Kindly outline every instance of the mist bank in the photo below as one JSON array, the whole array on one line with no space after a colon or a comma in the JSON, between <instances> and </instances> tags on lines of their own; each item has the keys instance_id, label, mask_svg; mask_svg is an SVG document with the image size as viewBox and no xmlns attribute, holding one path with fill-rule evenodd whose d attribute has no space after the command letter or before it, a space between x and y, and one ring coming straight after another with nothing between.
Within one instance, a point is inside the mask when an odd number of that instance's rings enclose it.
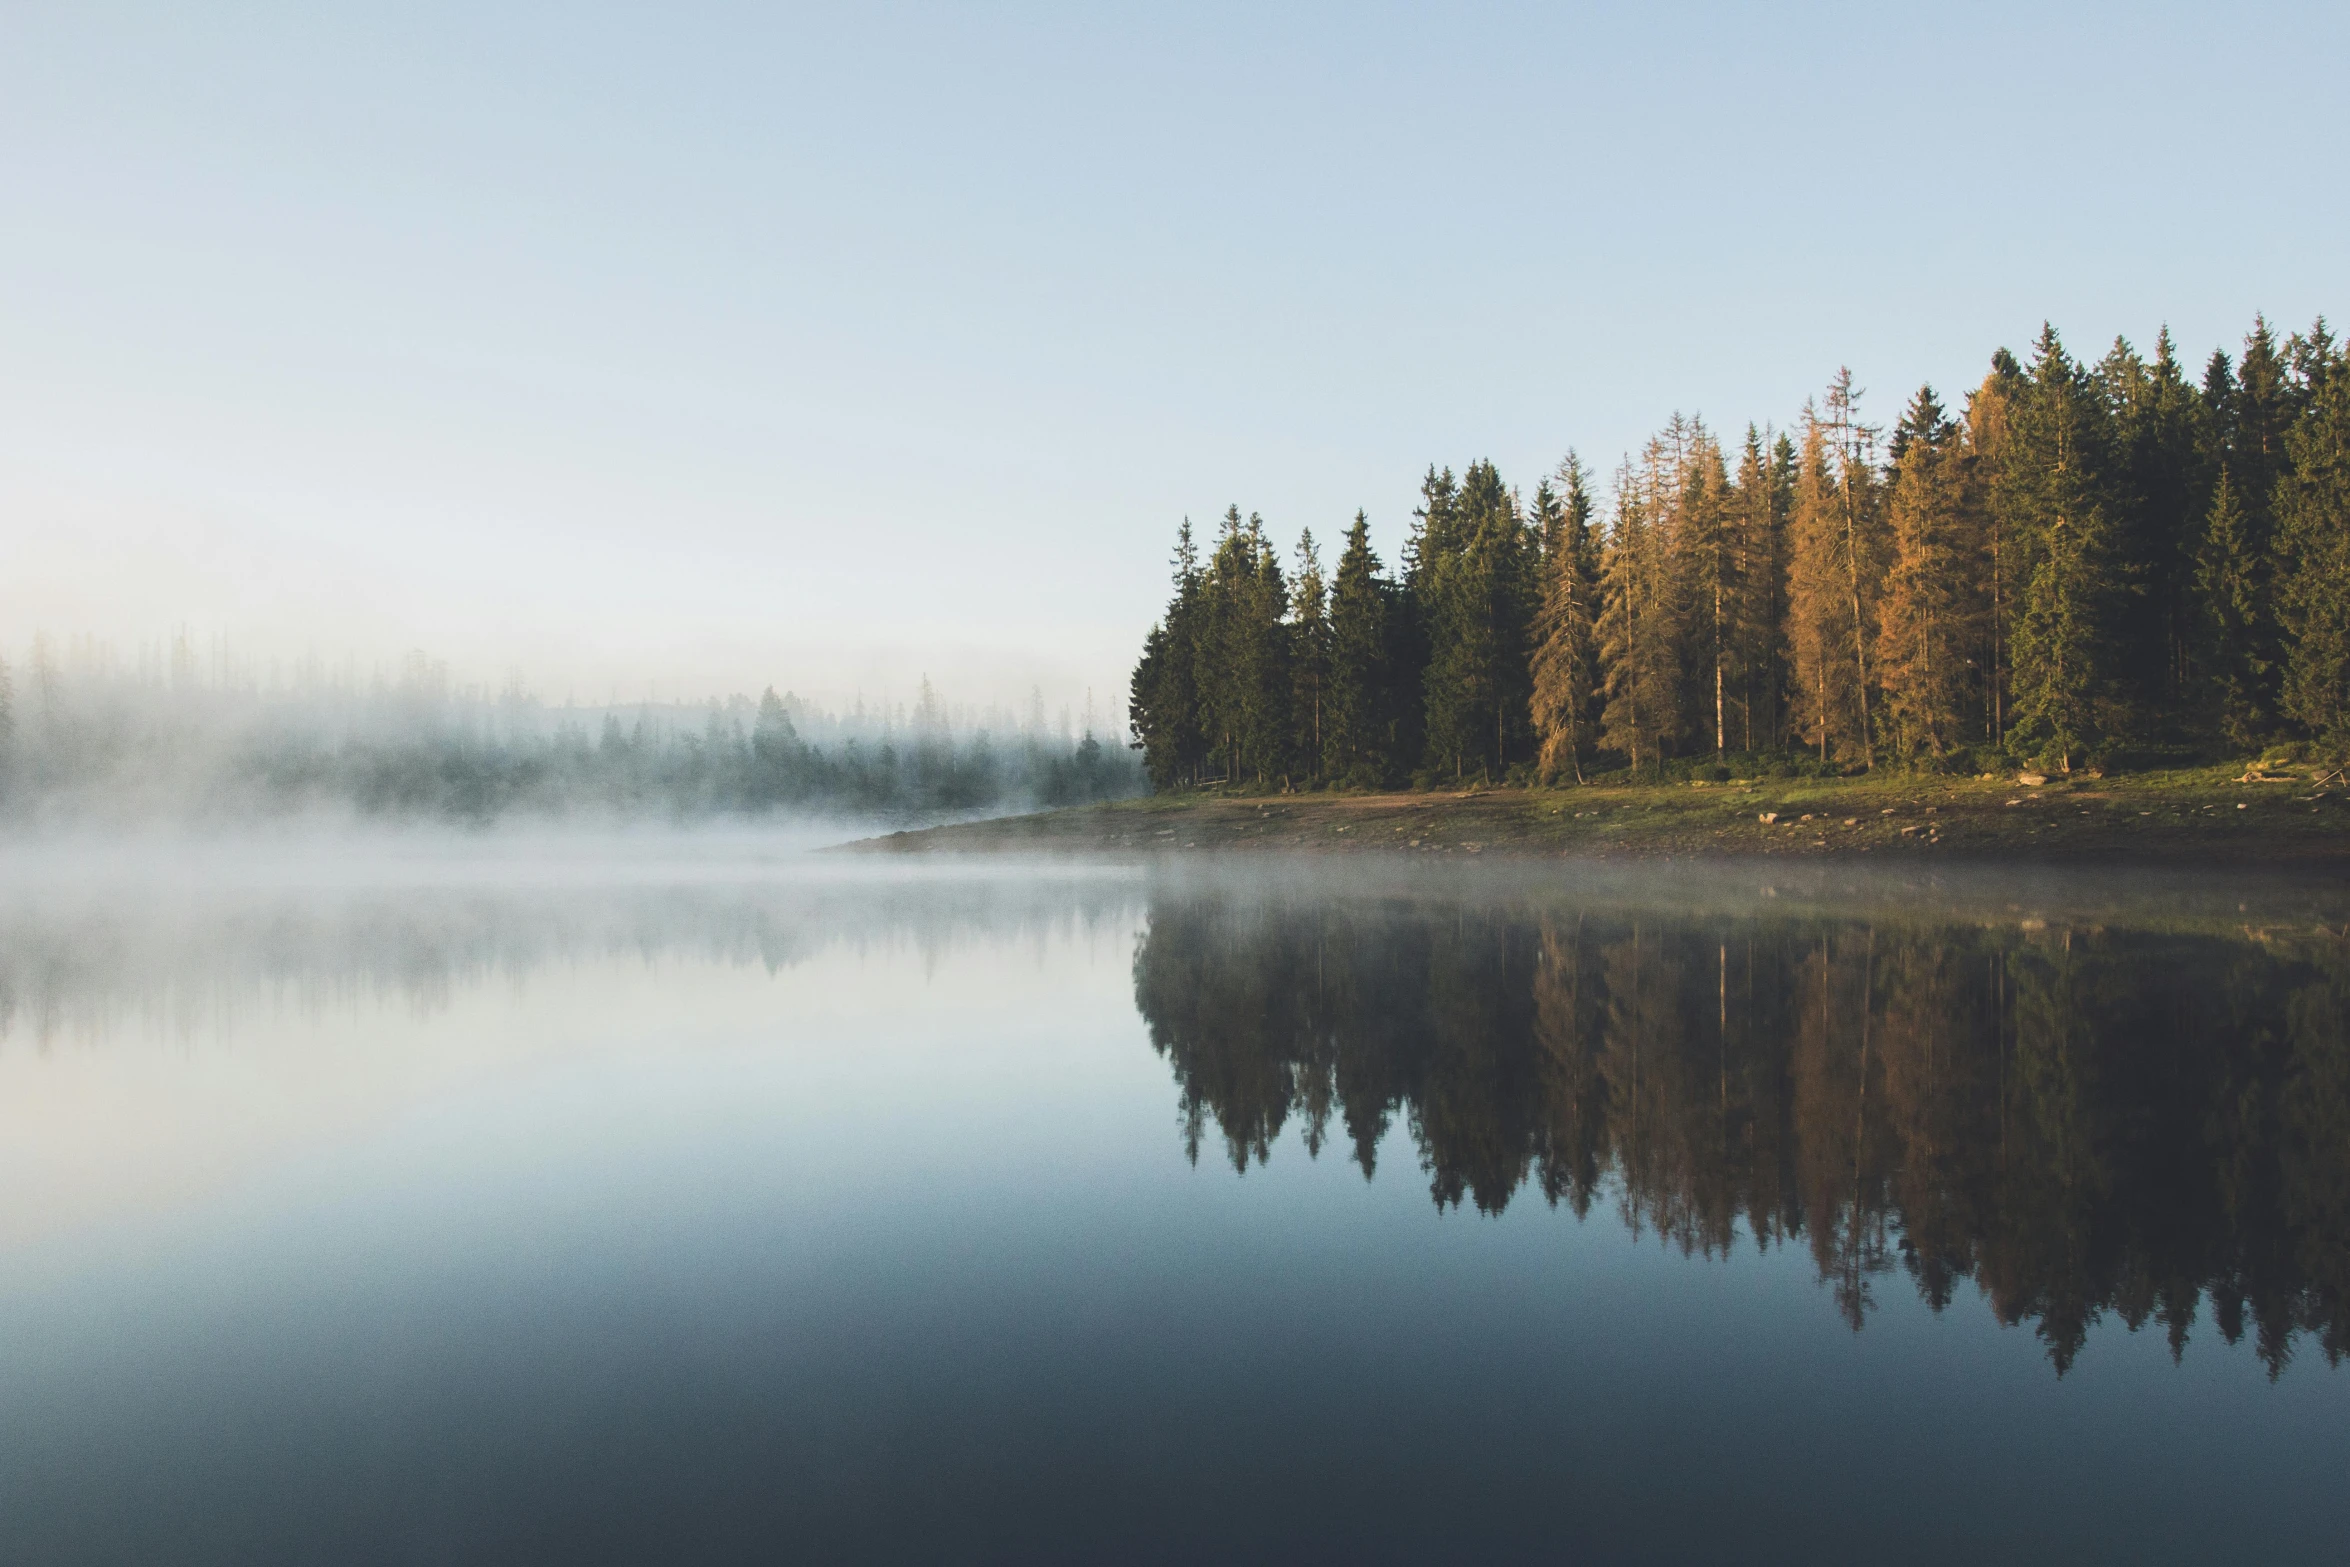
<instances>
[{"instance_id":1,"label":"mist bank","mask_svg":"<svg viewBox=\"0 0 2350 1567\"><path fill-rule=\"evenodd\" d=\"M200 826L292 818L483 824L509 820L706 822L790 817L917 823L1126 798L1146 786L1139 765L1117 737L1045 727L1041 716L1006 730L959 721L925 689L914 710L840 716L773 692L699 704L549 705L525 694L454 691L421 661L392 681L336 685L209 684L172 670L119 670L101 658L59 659L39 645L20 686L0 664L0 827L43 828L153 821Z\"/></svg>"}]
</instances>

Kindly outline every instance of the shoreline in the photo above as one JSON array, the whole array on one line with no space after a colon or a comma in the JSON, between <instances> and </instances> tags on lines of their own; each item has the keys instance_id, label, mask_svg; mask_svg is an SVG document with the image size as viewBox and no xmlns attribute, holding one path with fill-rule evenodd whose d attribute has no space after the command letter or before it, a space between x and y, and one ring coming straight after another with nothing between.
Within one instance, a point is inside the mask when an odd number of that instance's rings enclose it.
<instances>
[{"instance_id":1,"label":"shoreline","mask_svg":"<svg viewBox=\"0 0 2350 1567\"><path fill-rule=\"evenodd\" d=\"M1925 776L1375 793L1177 794L902 831L839 846L854 853L1187 855L1225 852L1517 859L1839 859L1961 864L2350 868L2350 790L2318 782L2319 770L2297 768L2275 774L2234 776L2222 769L2024 782Z\"/></svg>"}]
</instances>

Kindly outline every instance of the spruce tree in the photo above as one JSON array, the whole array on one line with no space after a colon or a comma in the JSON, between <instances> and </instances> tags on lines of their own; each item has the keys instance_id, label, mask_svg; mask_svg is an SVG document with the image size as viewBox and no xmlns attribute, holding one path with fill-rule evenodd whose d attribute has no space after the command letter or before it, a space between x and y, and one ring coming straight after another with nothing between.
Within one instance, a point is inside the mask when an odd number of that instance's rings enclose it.
<instances>
[{"instance_id":1,"label":"spruce tree","mask_svg":"<svg viewBox=\"0 0 2350 1567\"><path fill-rule=\"evenodd\" d=\"M1787 603L1788 697L1792 728L1825 764L1833 758L1858 754L1852 682L1856 665L1845 574L1841 567L1842 512L1825 423L1807 407L1803 442L1796 473L1790 520Z\"/></svg>"},{"instance_id":2,"label":"spruce tree","mask_svg":"<svg viewBox=\"0 0 2350 1567\"><path fill-rule=\"evenodd\" d=\"M1329 601L1329 667L1323 736L1322 770L1329 778L1360 787L1375 787L1389 782L1394 756L1389 715L1392 678L1389 667L1388 590L1379 560L1369 544L1367 518L1359 509L1348 531Z\"/></svg>"},{"instance_id":3,"label":"spruce tree","mask_svg":"<svg viewBox=\"0 0 2350 1567\"><path fill-rule=\"evenodd\" d=\"M1289 679L1286 636L1287 588L1275 552L1265 538L1262 519L1252 514L1244 523L1236 505L1228 510L1201 583L1202 617L1198 683L1203 719L1211 756L1227 781L1267 783L1285 775L1290 764Z\"/></svg>"},{"instance_id":4,"label":"spruce tree","mask_svg":"<svg viewBox=\"0 0 2350 1567\"><path fill-rule=\"evenodd\" d=\"M1922 754L1940 761L1960 737L1968 705L1967 656L1972 642L1974 555L1965 504L1964 433L1948 421L1930 386L1920 388L1897 429L1891 448L1895 460L1888 511L1892 558L1879 617L1878 678L1883 692L1886 735L1902 760L1915 762Z\"/></svg>"},{"instance_id":5,"label":"spruce tree","mask_svg":"<svg viewBox=\"0 0 2350 1567\"><path fill-rule=\"evenodd\" d=\"M1733 523L1728 478L1720 448L1700 424L1693 424L1678 491L1672 540L1682 581L1679 595L1686 611L1685 650L1690 688L1687 709L1717 756L1728 751L1730 701L1741 644L1739 614L1745 587L1740 535Z\"/></svg>"},{"instance_id":6,"label":"spruce tree","mask_svg":"<svg viewBox=\"0 0 2350 1567\"><path fill-rule=\"evenodd\" d=\"M1154 788L1163 791L1198 781L1207 752L1204 712L1197 683L1204 663L1200 643L1203 626L1202 578L1190 523L1186 518L1179 529L1174 565L1174 591L1162 620L1151 629L1130 683L1129 727Z\"/></svg>"},{"instance_id":7,"label":"spruce tree","mask_svg":"<svg viewBox=\"0 0 2350 1567\"><path fill-rule=\"evenodd\" d=\"M1871 694L1877 612L1886 558L1873 454L1876 430L1858 420L1858 396L1849 367L1841 369L1827 391L1827 423L1837 456L1837 546L1844 583L1850 656L1853 661L1853 726L1864 768L1875 765Z\"/></svg>"},{"instance_id":8,"label":"spruce tree","mask_svg":"<svg viewBox=\"0 0 2350 1567\"><path fill-rule=\"evenodd\" d=\"M2228 745L2240 749L2256 747L2270 730L2272 716L2264 700L2272 674L2261 655L2266 644L2257 630L2268 617L2261 600L2266 570L2228 469L2222 465L2212 496L2196 558L2195 586L2199 613L2195 653L2209 725Z\"/></svg>"},{"instance_id":9,"label":"spruce tree","mask_svg":"<svg viewBox=\"0 0 2350 1567\"><path fill-rule=\"evenodd\" d=\"M1290 660L1292 679L1292 713L1296 728L1292 749L1300 771L1316 781L1322 776L1330 664L1330 641L1322 566L1310 528L1302 531L1297 550L1296 586L1292 598Z\"/></svg>"},{"instance_id":10,"label":"spruce tree","mask_svg":"<svg viewBox=\"0 0 2350 1567\"><path fill-rule=\"evenodd\" d=\"M2283 685L2285 712L2341 755L2350 748L2350 377L2325 341L2303 371L2316 390L2286 438L2289 467L2276 496L2281 576L2277 610L2290 647Z\"/></svg>"},{"instance_id":11,"label":"spruce tree","mask_svg":"<svg viewBox=\"0 0 2350 1567\"><path fill-rule=\"evenodd\" d=\"M2140 590L2123 603L2120 633L2123 667L2133 677L2132 701L2149 712L2175 712L2188 689L2196 618L2194 585L2196 557L2211 486L2204 402L2182 373L2167 327L2158 335L2153 362L2143 362L2119 339L2099 374L2116 415L2117 481L2125 509L2121 553Z\"/></svg>"},{"instance_id":12,"label":"spruce tree","mask_svg":"<svg viewBox=\"0 0 2350 1567\"><path fill-rule=\"evenodd\" d=\"M1966 416L1969 448L1974 457L1973 502L1980 516L1983 623L1981 693L1984 733L1995 741L2004 739L2010 719L2013 630L2018 590L2020 550L2004 511L1996 502L2006 461L2011 411L2024 386L2023 368L2006 348L1996 349L1988 375L1969 397Z\"/></svg>"},{"instance_id":13,"label":"spruce tree","mask_svg":"<svg viewBox=\"0 0 2350 1567\"><path fill-rule=\"evenodd\" d=\"M1597 632L1604 682L1601 740L1605 746L1623 753L1636 773L1657 763L1682 726L1679 705L1681 682L1674 580L1664 530L1651 511L1655 503L1643 475L1627 461L1618 475L1616 513L1602 556L1601 614Z\"/></svg>"},{"instance_id":14,"label":"spruce tree","mask_svg":"<svg viewBox=\"0 0 2350 1567\"><path fill-rule=\"evenodd\" d=\"M1442 744L1431 738L1428 722L1431 705L1449 709L1450 697L1439 699L1432 692L1431 665L1447 627L1439 625L1447 613L1440 581L1458 547L1458 483L1450 469L1429 468L1423 478L1421 496L1403 552L1401 590L1391 599L1389 664L1395 678L1393 695L1398 765L1438 773Z\"/></svg>"},{"instance_id":15,"label":"spruce tree","mask_svg":"<svg viewBox=\"0 0 2350 1567\"><path fill-rule=\"evenodd\" d=\"M2218 462L2227 468L2240 516L2253 576L2249 620L2234 636L2222 690L2215 693L2228 737L2240 746L2266 738L2278 720L2285 660L2278 619L2275 498L2289 464L2285 438L2297 412L2298 389L2266 319L2257 316L2233 375L2219 380L2217 406L2212 409Z\"/></svg>"},{"instance_id":16,"label":"spruce tree","mask_svg":"<svg viewBox=\"0 0 2350 1567\"><path fill-rule=\"evenodd\" d=\"M2044 326L2022 393L2014 402L1996 501L2028 563L2014 637L2014 717L2010 737L2068 773L2075 761L2115 738L2119 647L2115 632L2115 603L2125 585L2111 515L2110 431L2106 408L2089 378L2066 354L2052 326Z\"/></svg>"},{"instance_id":17,"label":"spruce tree","mask_svg":"<svg viewBox=\"0 0 2350 1567\"><path fill-rule=\"evenodd\" d=\"M1598 567L1590 523L1591 507L1579 459L1571 451L1558 470L1563 494L1546 479L1537 487L1532 520L1541 543L1542 597L1534 628L1535 644L1531 664L1530 714L1537 744L1536 777L1548 783L1565 773L1582 782L1581 756L1592 736L1596 680Z\"/></svg>"},{"instance_id":18,"label":"spruce tree","mask_svg":"<svg viewBox=\"0 0 2350 1567\"><path fill-rule=\"evenodd\" d=\"M1491 463L1480 461L1465 470L1457 491L1422 535L1420 593L1429 640L1424 690L1429 763L1462 779L1474 763L1491 778L1505 771L1526 726L1528 638L1532 607L1532 554L1517 504Z\"/></svg>"},{"instance_id":19,"label":"spruce tree","mask_svg":"<svg viewBox=\"0 0 2350 1567\"><path fill-rule=\"evenodd\" d=\"M1794 451L1782 436L1775 444L1750 423L1742 447L1736 478L1727 498L1728 522L1740 566L1733 618L1732 663L1738 674L1737 709L1741 751L1779 745L1781 734L1781 700L1786 681L1783 637L1785 616L1786 529L1792 494Z\"/></svg>"}]
</instances>

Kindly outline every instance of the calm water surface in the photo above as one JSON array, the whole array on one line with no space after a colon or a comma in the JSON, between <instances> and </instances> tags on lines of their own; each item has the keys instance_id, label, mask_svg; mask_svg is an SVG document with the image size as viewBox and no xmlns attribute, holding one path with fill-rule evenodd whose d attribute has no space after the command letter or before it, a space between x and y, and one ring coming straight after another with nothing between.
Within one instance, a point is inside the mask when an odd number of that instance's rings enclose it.
<instances>
[{"instance_id":1,"label":"calm water surface","mask_svg":"<svg viewBox=\"0 0 2350 1567\"><path fill-rule=\"evenodd\" d=\"M387 877L28 875L0 888L0 1558L22 1563L909 1560L2337 1561L2350 1510L2350 898L2326 886L2104 878L1908 882L1736 871L1391 873L1069 866L883 873L830 860L418 870Z\"/></svg>"}]
</instances>

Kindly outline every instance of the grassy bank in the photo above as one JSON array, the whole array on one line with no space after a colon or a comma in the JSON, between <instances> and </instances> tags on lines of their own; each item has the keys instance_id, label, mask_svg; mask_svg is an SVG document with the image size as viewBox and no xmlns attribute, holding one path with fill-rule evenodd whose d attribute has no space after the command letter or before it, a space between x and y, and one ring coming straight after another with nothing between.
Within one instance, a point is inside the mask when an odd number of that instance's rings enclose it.
<instances>
[{"instance_id":1,"label":"grassy bank","mask_svg":"<svg viewBox=\"0 0 2350 1567\"><path fill-rule=\"evenodd\" d=\"M1529 856L1869 855L1954 860L2305 864L2350 862L2350 791L2326 769L2298 766L2247 775L2240 765L2224 768L2022 781L1906 776L1394 793L1181 794L894 834L855 846L872 851L925 852L1027 851L1141 853L1221 850Z\"/></svg>"}]
</instances>

